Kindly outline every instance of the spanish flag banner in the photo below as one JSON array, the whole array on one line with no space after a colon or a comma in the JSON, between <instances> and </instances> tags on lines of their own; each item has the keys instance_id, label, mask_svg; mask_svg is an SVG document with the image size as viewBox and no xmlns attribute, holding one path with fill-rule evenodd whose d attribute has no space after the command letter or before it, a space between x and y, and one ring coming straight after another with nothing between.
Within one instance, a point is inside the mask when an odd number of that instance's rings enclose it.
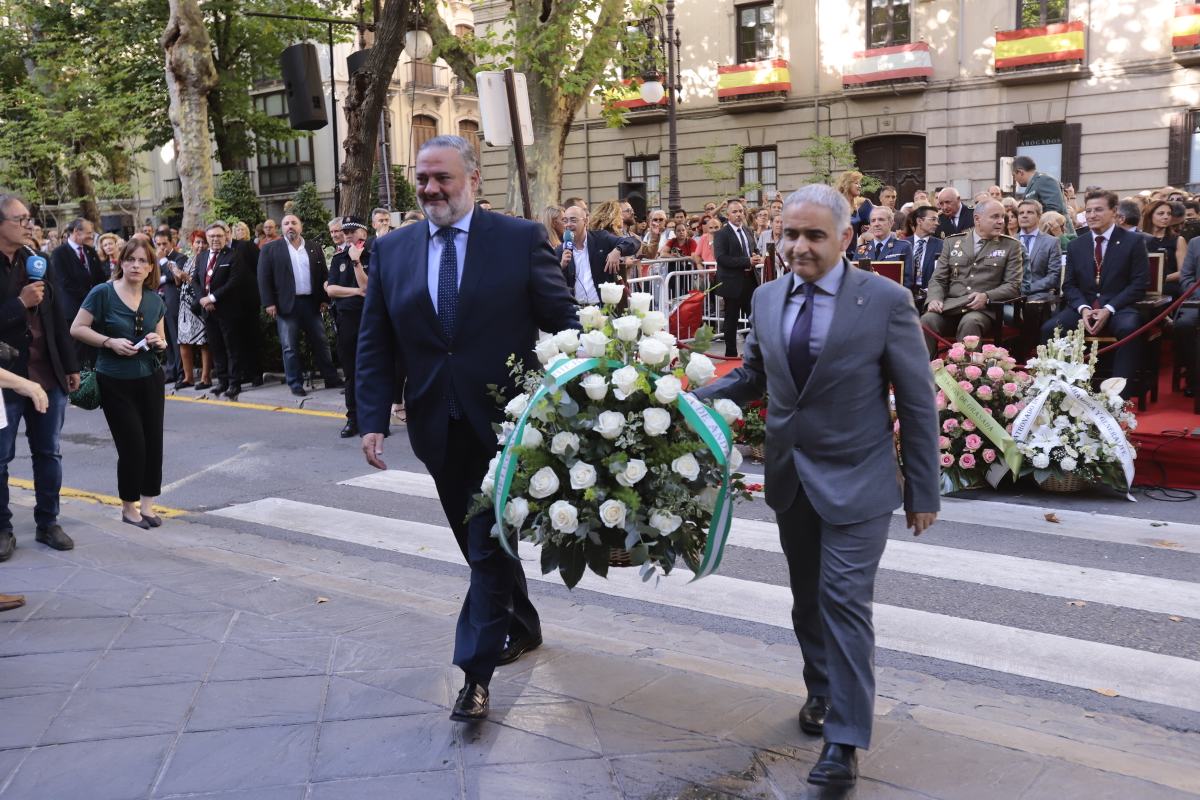
<instances>
[{"instance_id":1,"label":"spanish flag banner","mask_svg":"<svg viewBox=\"0 0 1200 800\"><path fill-rule=\"evenodd\" d=\"M774 60L748 63L718 67L718 78L717 97L724 98L752 94L762 94L774 92L789 92L791 87L789 65L786 60L776 59Z\"/></svg>"},{"instance_id":2,"label":"spanish flag banner","mask_svg":"<svg viewBox=\"0 0 1200 800\"><path fill-rule=\"evenodd\" d=\"M1081 61L1085 56L1084 24L1081 20L1042 27L997 32L994 53L994 65L997 70L1007 69L1032 65L1074 61Z\"/></svg>"},{"instance_id":3,"label":"spanish flag banner","mask_svg":"<svg viewBox=\"0 0 1200 800\"><path fill-rule=\"evenodd\" d=\"M1171 29L1173 49L1177 50L1193 48L1200 44L1200 4L1184 4L1176 7Z\"/></svg>"}]
</instances>

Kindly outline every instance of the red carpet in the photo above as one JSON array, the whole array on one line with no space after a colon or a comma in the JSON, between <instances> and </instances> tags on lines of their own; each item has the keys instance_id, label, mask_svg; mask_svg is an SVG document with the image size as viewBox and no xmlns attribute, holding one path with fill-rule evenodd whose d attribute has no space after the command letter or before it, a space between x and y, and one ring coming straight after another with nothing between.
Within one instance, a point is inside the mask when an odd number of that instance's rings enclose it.
<instances>
[{"instance_id":1,"label":"red carpet","mask_svg":"<svg viewBox=\"0 0 1200 800\"><path fill-rule=\"evenodd\" d=\"M1172 390L1170 385L1172 356L1164 351L1159 379L1159 402L1149 404L1146 411L1137 414L1138 428L1129 436L1138 449L1135 481L1136 485L1162 486L1174 488L1200 489L1200 436L1191 436L1191 432L1200 427L1200 415L1194 414L1194 400Z\"/></svg>"}]
</instances>

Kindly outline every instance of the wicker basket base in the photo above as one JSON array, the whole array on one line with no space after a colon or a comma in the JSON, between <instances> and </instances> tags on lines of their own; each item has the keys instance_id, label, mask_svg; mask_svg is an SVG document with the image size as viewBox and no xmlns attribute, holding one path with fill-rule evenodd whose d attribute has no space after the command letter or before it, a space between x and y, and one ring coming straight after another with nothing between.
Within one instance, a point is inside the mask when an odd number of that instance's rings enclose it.
<instances>
[{"instance_id":1,"label":"wicker basket base","mask_svg":"<svg viewBox=\"0 0 1200 800\"><path fill-rule=\"evenodd\" d=\"M1074 474L1070 474L1063 477L1055 475L1047 478L1038 484L1041 488L1047 491L1059 493L1072 493L1081 491L1085 489L1089 486L1088 482Z\"/></svg>"},{"instance_id":2,"label":"wicker basket base","mask_svg":"<svg viewBox=\"0 0 1200 800\"><path fill-rule=\"evenodd\" d=\"M622 548L610 548L609 563L609 567L616 567L620 568L633 566L628 551Z\"/></svg>"}]
</instances>

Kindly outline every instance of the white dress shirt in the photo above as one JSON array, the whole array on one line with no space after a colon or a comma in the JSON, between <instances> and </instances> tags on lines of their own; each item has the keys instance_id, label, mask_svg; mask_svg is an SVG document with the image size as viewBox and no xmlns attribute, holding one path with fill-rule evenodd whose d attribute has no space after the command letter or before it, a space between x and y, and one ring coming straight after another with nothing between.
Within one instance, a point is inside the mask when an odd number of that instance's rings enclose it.
<instances>
[{"instance_id":1,"label":"white dress shirt","mask_svg":"<svg viewBox=\"0 0 1200 800\"><path fill-rule=\"evenodd\" d=\"M435 313L438 309L438 284L441 258L444 245L442 238L438 235L439 227L431 221L428 221L429 237L427 260L427 278L428 288L433 304ZM451 225L459 231L453 236L457 261L457 285L461 285L465 262L468 235L473 215L474 205L465 215Z\"/></svg>"},{"instance_id":2,"label":"white dress shirt","mask_svg":"<svg viewBox=\"0 0 1200 800\"><path fill-rule=\"evenodd\" d=\"M575 270L575 281L573 292L576 301L585 304L598 304L600 300L599 294L592 275L590 265L590 258L585 239L583 242L575 242L573 249L573 258Z\"/></svg>"},{"instance_id":3,"label":"white dress shirt","mask_svg":"<svg viewBox=\"0 0 1200 800\"><path fill-rule=\"evenodd\" d=\"M295 296L312 295L312 284L309 257L302 237L297 248L292 246L291 242L285 239L285 244L289 253L295 286Z\"/></svg>"}]
</instances>

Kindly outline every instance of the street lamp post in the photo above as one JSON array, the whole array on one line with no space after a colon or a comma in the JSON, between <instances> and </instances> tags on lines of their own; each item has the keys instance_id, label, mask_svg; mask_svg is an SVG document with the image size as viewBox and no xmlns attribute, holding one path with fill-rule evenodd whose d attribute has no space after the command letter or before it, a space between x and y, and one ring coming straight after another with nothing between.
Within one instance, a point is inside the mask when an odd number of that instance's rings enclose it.
<instances>
[{"instance_id":1,"label":"street lamp post","mask_svg":"<svg viewBox=\"0 0 1200 800\"><path fill-rule=\"evenodd\" d=\"M679 87L679 68L680 34L675 28L675 0L666 0L665 16L661 16L656 7L652 10L660 23L656 38L666 57L666 82L664 87L656 67L648 71L642 84L640 91L643 101L652 104L659 103L665 93L667 100L668 134L668 207L671 214L682 209L679 188L677 130L677 102Z\"/></svg>"}]
</instances>

